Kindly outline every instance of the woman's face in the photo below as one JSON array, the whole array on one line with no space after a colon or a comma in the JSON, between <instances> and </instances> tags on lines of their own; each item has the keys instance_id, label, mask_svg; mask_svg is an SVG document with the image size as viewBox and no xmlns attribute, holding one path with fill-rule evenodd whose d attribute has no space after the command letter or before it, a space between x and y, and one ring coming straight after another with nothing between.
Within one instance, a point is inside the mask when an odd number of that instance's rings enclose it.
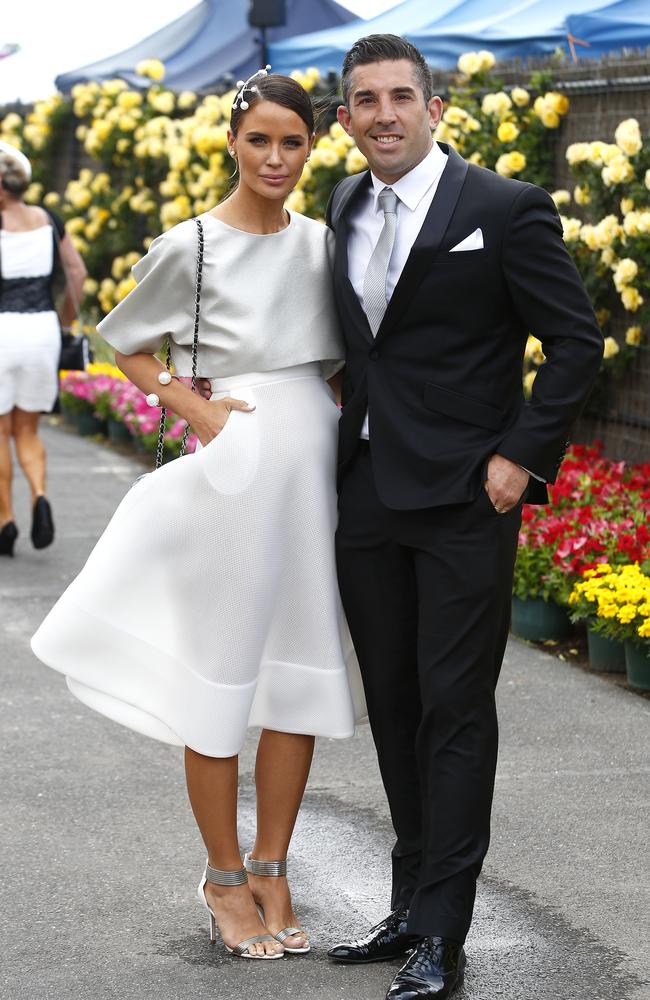
<instances>
[{"instance_id":1,"label":"woman's face","mask_svg":"<svg viewBox=\"0 0 650 1000\"><path fill-rule=\"evenodd\" d=\"M270 200L284 200L299 180L313 141L302 118L295 112L271 101L261 99L241 117L236 137L230 130L228 134L228 149L236 155L241 185Z\"/></svg>"}]
</instances>

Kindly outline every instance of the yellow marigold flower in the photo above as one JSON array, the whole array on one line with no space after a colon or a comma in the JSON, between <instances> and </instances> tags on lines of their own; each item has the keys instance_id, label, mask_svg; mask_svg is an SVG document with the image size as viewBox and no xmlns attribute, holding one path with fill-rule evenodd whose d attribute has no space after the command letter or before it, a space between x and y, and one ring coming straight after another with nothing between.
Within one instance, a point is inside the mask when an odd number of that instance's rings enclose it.
<instances>
[{"instance_id":1,"label":"yellow marigold flower","mask_svg":"<svg viewBox=\"0 0 650 1000\"><path fill-rule=\"evenodd\" d=\"M621 299L625 309L632 312L636 312L641 305L643 304L644 300L643 296L639 293L638 289L632 286L625 286L621 294Z\"/></svg>"},{"instance_id":2,"label":"yellow marigold flower","mask_svg":"<svg viewBox=\"0 0 650 1000\"><path fill-rule=\"evenodd\" d=\"M626 344L630 346L639 346L641 342L641 327L637 325L631 326L626 330L625 337Z\"/></svg>"},{"instance_id":3,"label":"yellow marigold flower","mask_svg":"<svg viewBox=\"0 0 650 1000\"><path fill-rule=\"evenodd\" d=\"M620 349L616 340L613 337L609 336L604 339L604 346L603 357L605 360L609 360L618 354Z\"/></svg>"},{"instance_id":4,"label":"yellow marigold flower","mask_svg":"<svg viewBox=\"0 0 650 1000\"><path fill-rule=\"evenodd\" d=\"M352 174L357 173L367 168L368 164L366 158L356 146L348 152L345 163L345 169L348 174Z\"/></svg>"},{"instance_id":5,"label":"yellow marigold flower","mask_svg":"<svg viewBox=\"0 0 650 1000\"><path fill-rule=\"evenodd\" d=\"M641 638L650 638L650 619L640 625L637 630L638 634Z\"/></svg>"},{"instance_id":6,"label":"yellow marigold flower","mask_svg":"<svg viewBox=\"0 0 650 1000\"><path fill-rule=\"evenodd\" d=\"M147 77L157 82L163 81L165 74L165 68L163 63L157 59L144 60L137 64L136 69L136 73L141 76Z\"/></svg>"},{"instance_id":7,"label":"yellow marigold flower","mask_svg":"<svg viewBox=\"0 0 650 1000\"><path fill-rule=\"evenodd\" d=\"M457 65L460 72L469 77L473 76L480 71L482 67L482 63L478 53L476 52L468 52L461 55L458 60Z\"/></svg>"},{"instance_id":8,"label":"yellow marigold flower","mask_svg":"<svg viewBox=\"0 0 650 1000\"><path fill-rule=\"evenodd\" d=\"M519 135L519 129L513 122L507 121L502 121L497 130L497 136L500 142L506 143L516 140Z\"/></svg>"},{"instance_id":9,"label":"yellow marigold flower","mask_svg":"<svg viewBox=\"0 0 650 1000\"><path fill-rule=\"evenodd\" d=\"M636 119L631 118L623 121L619 124L615 132L615 141L617 146L628 156L635 156L641 149L643 144L639 124Z\"/></svg>"}]
</instances>

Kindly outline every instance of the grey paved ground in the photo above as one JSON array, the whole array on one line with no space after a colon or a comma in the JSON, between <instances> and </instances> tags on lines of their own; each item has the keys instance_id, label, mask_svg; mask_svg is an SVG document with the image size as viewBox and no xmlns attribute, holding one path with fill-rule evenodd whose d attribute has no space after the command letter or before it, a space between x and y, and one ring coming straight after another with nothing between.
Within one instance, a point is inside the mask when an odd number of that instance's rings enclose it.
<instances>
[{"instance_id":1,"label":"grey paved ground","mask_svg":"<svg viewBox=\"0 0 650 1000\"><path fill-rule=\"evenodd\" d=\"M388 855L391 833L367 727L350 742L321 741L292 853L292 880L298 909L316 945L311 956L262 965L228 958L221 947L209 948L203 917L192 895L205 857L185 800L180 753L116 726L82 707L69 695L60 677L34 661L27 639L84 557L141 466L116 453L53 428L45 432L51 456L51 492L60 533L56 545L39 554L29 546L27 500L23 482L16 482L22 533L16 559L0 563L2 759L2 896L0 910L3 995L13 1000L84 999L278 1000L289 996L322 1000L382 1000L395 968L384 966L354 969L329 966L324 953L330 942L363 929L387 911ZM500 687L501 749L491 849L480 885L463 1000L650 1000L650 889L649 858L650 703L513 640L510 645ZM252 733L242 764L241 843L252 841L251 772L255 739Z\"/></svg>"}]
</instances>

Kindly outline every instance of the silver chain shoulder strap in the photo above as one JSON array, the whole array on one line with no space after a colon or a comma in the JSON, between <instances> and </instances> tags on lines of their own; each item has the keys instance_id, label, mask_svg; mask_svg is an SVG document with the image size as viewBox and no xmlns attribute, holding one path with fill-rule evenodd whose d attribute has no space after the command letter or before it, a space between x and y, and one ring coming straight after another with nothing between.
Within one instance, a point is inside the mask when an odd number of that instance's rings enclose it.
<instances>
[{"instance_id":1,"label":"silver chain shoulder strap","mask_svg":"<svg viewBox=\"0 0 650 1000\"><path fill-rule=\"evenodd\" d=\"M191 385L192 391L196 392L197 367L200 309L204 246L204 238L203 225L200 219L194 218L197 229L197 245L194 313L194 326L192 348L192 380ZM155 468L159 469L163 465L164 442L167 412L164 406L161 411L160 423L156 454ZM190 428L188 423L184 431L180 449L179 457L184 455L188 436ZM171 347L168 339L166 351L166 369L171 370Z\"/></svg>"}]
</instances>

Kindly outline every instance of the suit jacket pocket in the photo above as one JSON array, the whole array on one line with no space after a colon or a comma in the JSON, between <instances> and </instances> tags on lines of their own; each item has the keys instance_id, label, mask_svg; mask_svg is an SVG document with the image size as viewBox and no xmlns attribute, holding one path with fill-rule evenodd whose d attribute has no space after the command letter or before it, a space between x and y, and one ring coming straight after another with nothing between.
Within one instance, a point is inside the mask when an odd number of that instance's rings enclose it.
<instances>
[{"instance_id":1,"label":"suit jacket pocket","mask_svg":"<svg viewBox=\"0 0 650 1000\"><path fill-rule=\"evenodd\" d=\"M497 431L501 429L503 420L503 414L497 407L447 388L431 383L425 383L424 390L424 403L427 408L455 419Z\"/></svg>"}]
</instances>

